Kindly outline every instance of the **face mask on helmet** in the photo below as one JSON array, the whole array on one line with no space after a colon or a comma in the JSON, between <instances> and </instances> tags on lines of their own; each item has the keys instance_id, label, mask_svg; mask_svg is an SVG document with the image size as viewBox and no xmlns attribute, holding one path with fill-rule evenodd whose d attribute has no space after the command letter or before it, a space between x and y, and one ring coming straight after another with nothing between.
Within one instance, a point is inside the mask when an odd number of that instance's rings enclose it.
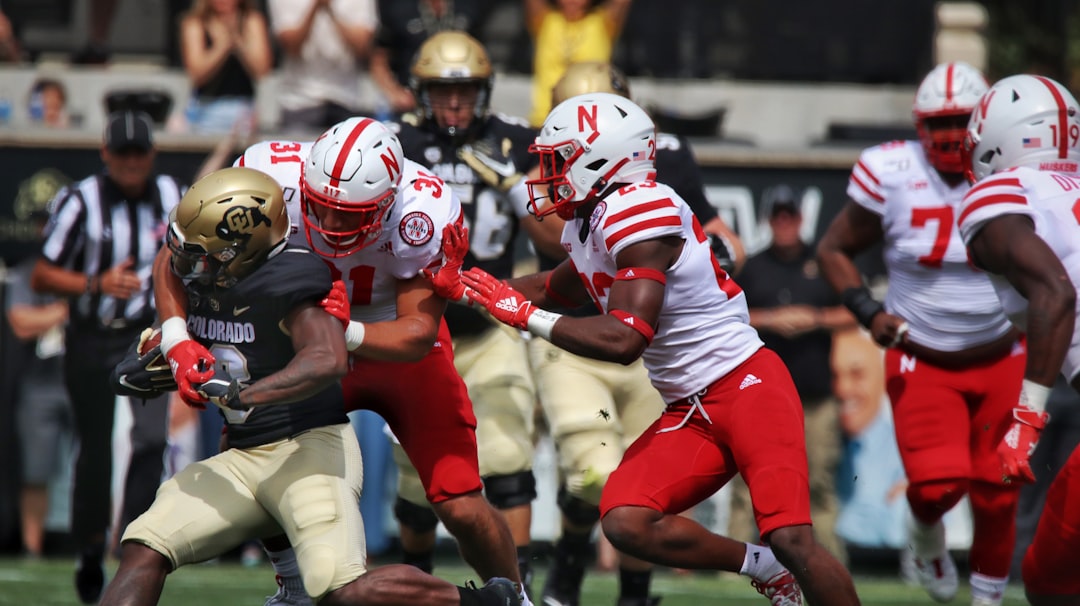
<instances>
[{"instance_id":1,"label":"face mask on helmet","mask_svg":"<svg viewBox=\"0 0 1080 606\"><path fill-rule=\"evenodd\" d=\"M369 118L351 118L332 127L315 141L304 164L301 177L301 207L308 240L314 251L327 258L339 258L353 254L378 240L383 231L383 221L391 211L401 177L404 158L399 140L385 125Z\"/></svg>"},{"instance_id":2,"label":"face mask on helmet","mask_svg":"<svg viewBox=\"0 0 1080 606\"><path fill-rule=\"evenodd\" d=\"M971 117L962 147L966 176L972 183L988 175L1015 167L1029 167L1041 170L1073 174L1080 174L1080 108L1074 96L1058 82L1042 76L1018 75L1001 79L983 95Z\"/></svg>"},{"instance_id":3,"label":"face mask on helmet","mask_svg":"<svg viewBox=\"0 0 1080 606\"><path fill-rule=\"evenodd\" d=\"M968 118L987 87L986 79L977 69L964 62L953 62L938 65L924 78L917 90L913 111L913 117L920 140L929 161L939 172L959 174L964 170L961 148Z\"/></svg>"},{"instance_id":4,"label":"face mask on helmet","mask_svg":"<svg viewBox=\"0 0 1080 606\"><path fill-rule=\"evenodd\" d=\"M539 218L554 213L565 220L572 219L579 208L610 193L613 185L649 180L655 178L655 126L646 113L629 99L609 93L592 93L573 97L556 106L550 113L530 150L539 156L540 178L526 181L530 194L530 211ZM550 207L538 210L545 198L550 199Z\"/></svg>"},{"instance_id":5,"label":"face mask on helmet","mask_svg":"<svg viewBox=\"0 0 1080 606\"><path fill-rule=\"evenodd\" d=\"M241 167L229 167L209 174L191 186L171 213L166 243L171 253L173 272L183 279L228 288L252 272L268 258L284 247L290 230L290 223L280 187L271 177L257 170Z\"/></svg>"},{"instance_id":6,"label":"face mask on helmet","mask_svg":"<svg viewBox=\"0 0 1080 606\"><path fill-rule=\"evenodd\" d=\"M463 137L475 130L474 126L488 115L493 73L488 55L482 44L467 34L456 31L443 31L430 36L419 49L410 70L410 85L422 110L425 121L436 124L443 133L451 137Z\"/></svg>"}]
</instances>

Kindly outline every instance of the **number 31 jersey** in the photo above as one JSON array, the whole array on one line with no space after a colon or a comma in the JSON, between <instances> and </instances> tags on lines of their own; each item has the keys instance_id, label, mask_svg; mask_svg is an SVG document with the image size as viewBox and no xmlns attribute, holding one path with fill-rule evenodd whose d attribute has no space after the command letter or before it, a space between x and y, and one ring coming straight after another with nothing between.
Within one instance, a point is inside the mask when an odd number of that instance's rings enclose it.
<instances>
[{"instance_id":1,"label":"number 31 jersey","mask_svg":"<svg viewBox=\"0 0 1080 606\"><path fill-rule=\"evenodd\" d=\"M335 279L343 279L350 295L352 319L364 322L388 321L396 318L396 281L415 278L425 268L434 268L441 264L443 258L441 248L443 227L452 222L461 221L461 207L452 189L417 163L405 158L402 167L402 176L395 201L383 219L382 232L376 241L348 256L326 260ZM254 144L234 164L254 168L272 176L285 191L292 228L291 243L317 250L322 243L318 234L313 234L310 242L303 222L299 193L302 163L311 148L311 142L291 142L270 141Z\"/></svg>"},{"instance_id":2,"label":"number 31 jersey","mask_svg":"<svg viewBox=\"0 0 1080 606\"><path fill-rule=\"evenodd\" d=\"M944 182L928 161L920 143L913 141L895 141L864 150L850 176L846 193L853 201L881 218L889 283L885 306L889 312L905 319L910 327L909 338L916 343L941 351L959 351L997 339L1011 328L1002 310L988 276L971 265L956 226L957 209L969 187L965 182L954 187ZM957 297L962 293L963 303L958 305Z\"/></svg>"},{"instance_id":3,"label":"number 31 jersey","mask_svg":"<svg viewBox=\"0 0 1080 606\"><path fill-rule=\"evenodd\" d=\"M986 177L975 185L963 200L958 219L959 231L966 244L992 218L1010 214L1019 214L1031 218L1038 236L1044 240L1061 261L1074 285L1080 285L1080 177L1026 168L1018 168ZM1026 329L1027 300L1002 276L991 275L992 283L1007 314L1020 329ZM1070 381L1080 370L1080 323L1078 321L1062 372Z\"/></svg>"},{"instance_id":4,"label":"number 31 jersey","mask_svg":"<svg viewBox=\"0 0 1080 606\"><path fill-rule=\"evenodd\" d=\"M743 290L720 268L712 254L706 235L685 202L668 186L649 180L621 188L600 201L588 219L577 218L567 223L560 238L592 299L603 312L608 313L608 293L617 273L616 257L626 247L640 242L674 236L685 240L680 258L667 270L664 299L653 340L642 356L652 382L667 403L693 395L733 370L764 345L751 325Z\"/></svg>"}]
</instances>

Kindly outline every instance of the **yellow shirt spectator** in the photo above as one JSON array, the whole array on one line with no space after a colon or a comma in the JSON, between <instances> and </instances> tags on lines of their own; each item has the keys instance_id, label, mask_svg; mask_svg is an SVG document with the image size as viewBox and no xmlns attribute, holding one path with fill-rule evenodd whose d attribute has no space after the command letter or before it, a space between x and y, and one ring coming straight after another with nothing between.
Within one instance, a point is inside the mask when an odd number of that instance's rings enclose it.
<instances>
[{"instance_id":1,"label":"yellow shirt spectator","mask_svg":"<svg viewBox=\"0 0 1080 606\"><path fill-rule=\"evenodd\" d=\"M583 0L557 0L554 7L545 0L526 0L526 13L529 30L534 40L533 106L529 121L537 128L542 124L551 108L551 90L570 64L585 61L610 62L613 46L625 20L630 0L610 0L590 10L590 2Z\"/></svg>"}]
</instances>

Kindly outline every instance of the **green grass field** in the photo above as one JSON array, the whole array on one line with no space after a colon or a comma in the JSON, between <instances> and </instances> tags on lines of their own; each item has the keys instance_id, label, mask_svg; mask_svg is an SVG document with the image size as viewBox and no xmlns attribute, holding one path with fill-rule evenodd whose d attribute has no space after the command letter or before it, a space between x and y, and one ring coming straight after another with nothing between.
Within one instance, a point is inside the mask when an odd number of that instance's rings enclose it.
<instances>
[{"instance_id":1,"label":"green grass field","mask_svg":"<svg viewBox=\"0 0 1080 606\"><path fill-rule=\"evenodd\" d=\"M185 567L169 577L160 603L165 606L262 606L265 596L275 591L272 571L267 564L250 569L234 563L215 563ZM37 606L78 605L72 583L74 559L56 559L40 561L25 561L17 559L0 559L0 605ZM752 589L745 578L702 574L683 576L662 570L657 572L653 584L654 594L663 596L662 606L762 606L768 603ZM864 605L927 606L935 603L920 589L907 586L892 577L856 576L856 587ZM610 573L592 573L586 579L582 605L614 606L618 577ZM435 572L449 581L460 584L475 577L471 570L459 565L441 565ZM1014 585L1009 588L1004 606L1026 605L1021 587ZM970 598L964 583L954 603L962 606L970 603ZM535 582L537 590L542 586L544 570L539 570ZM115 569L115 562L109 566L110 575Z\"/></svg>"}]
</instances>

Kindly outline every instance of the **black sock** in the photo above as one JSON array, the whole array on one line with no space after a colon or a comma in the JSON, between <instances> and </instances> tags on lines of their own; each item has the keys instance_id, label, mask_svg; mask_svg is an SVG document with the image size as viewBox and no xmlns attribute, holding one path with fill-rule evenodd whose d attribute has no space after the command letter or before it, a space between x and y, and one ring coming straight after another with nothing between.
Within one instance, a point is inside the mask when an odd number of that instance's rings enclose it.
<instances>
[{"instance_id":1,"label":"black sock","mask_svg":"<svg viewBox=\"0 0 1080 606\"><path fill-rule=\"evenodd\" d=\"M593 554L590 532L576 532L565 530L556 544L548 577L545 586L545 593L550 592L563 599L573 600L579 597L586 567Z\"/></svg>"},{"instance_id":2,"label":"black sock","mask_svg":"<svg viewBox=\"0 0 1080 606\"><path fill-rule=\"evenodd\" d=\"M620 600L626 599L631 600L644 600L648 598L649 594L651 578L651 570L641 571L632 571L621 567L619 572L620 580Z\"/></svg>"},{"instance_id":3,"label":"black sock","mask_svg":"<svg viewBox=\"0 0 1080 606\"><path fill-rule=\"evenodd\" d=\"M433 572L433 559L434 551L429 551L414 553L403 550L402 562L415 567L429 574Z\"/></svg>"},{"instance_id":4,"label":"black sock","mask_svg":"<svg viewBox=\"0 0 1080 606\"><path fill-rule=\"evenodd\" d=\"M533 573L531 561L532 557L532 552L531 545L516 546L518 568L521 582L527 594L531 594L531 584Z\"/></svg>"}]
</instances>

